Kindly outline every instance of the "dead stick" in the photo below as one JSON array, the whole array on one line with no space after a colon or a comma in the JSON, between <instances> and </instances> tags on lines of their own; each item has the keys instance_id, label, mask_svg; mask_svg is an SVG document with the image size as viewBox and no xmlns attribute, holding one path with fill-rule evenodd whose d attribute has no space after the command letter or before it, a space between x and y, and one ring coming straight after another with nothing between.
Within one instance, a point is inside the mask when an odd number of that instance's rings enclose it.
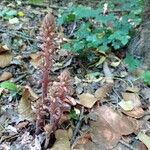
<instances>
[{"instance_id":1,"label":"dead stick","mask_svg":"<svg viewBox=\"0 0 150 150\"><path fill-rule=\"evenodd\" d=\"M124 141L122 140L119 141L119 142L124 145L131 150L138 150L132 146Z\"/></svg>"},{"instance_id":2,"label":"dead stick","mask_svg":"<svg viewBox=\"0 0 150 150\"><path fill-rule=\"evenodd\" d=\"M71 144L71 146L74 142L77 134L80 128L82 121L84 117L83 115L84 113L84 107L82 107L80 117L75 129L72 137L70 142Z\"/></svg>"}]
</instances>

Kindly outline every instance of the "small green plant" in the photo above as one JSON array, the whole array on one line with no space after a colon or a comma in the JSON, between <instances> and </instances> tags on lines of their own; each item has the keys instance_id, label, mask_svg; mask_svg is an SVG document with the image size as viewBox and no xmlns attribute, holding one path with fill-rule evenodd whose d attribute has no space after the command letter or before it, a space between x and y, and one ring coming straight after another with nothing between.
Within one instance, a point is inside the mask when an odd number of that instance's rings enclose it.
<instances>
[{"instance_id":1,"label":"small green plant","mask_svg":"<svg viewBox=\"0 0 150 150\"><path fill-rule=\"evenodd\" d=\"M136 70L140 65L140 61L134 58L131 54L127 54L125 59L124 60L125 64L127 64L128 70L130 72L132 72Z\"/></svg>"},{"instance_id":2,"label":"small green plant","mask_svg":"<svg viewBox=\"0 0 150 150\"><path fill-rule=\"evenodd\" d=\"M150 85L150 71L145 71L142 76L142 77L144 81L147 85Z\"/></svg>"},{"instance_id":3,"label":"small green plant","mask_svg":"<svg viewBox=\"0 0 150 150\"><path fill-rule=\"evenodd\" d=\"M1 83L0 86L1 88L6 89L10 91L12 91L17 92L17 88L16 84L9 81L5 81Z\"/></svg>"},{"instance_id":4,"label":"small green plant","mask_svg":"<svg viewBox=\"0 0 150 150\"><path fill-rule=\"evenodd\" d=\"M12 97L15 97L17 95L22 95L22 87L20 86L18 86L14 83L9 81L5 81L1 83L0 84L0 88L5 89L6 89L11 93Z\"/></svg>"},{"instance_id":5,"label":"small green plant","mask_svg":"<svg viewBox=\"0 0 150 150\"><path fill-rule=\"evenodd\" d=\"M70 37L71 41L72 42L65 43L63 46L64 49L77 53L81 55L83 54L86 55L90 54L91 58L92 57L91 53L93 52L96 53L100 51L104 51L105 52L111 50L117 50L124 47L128 42L131 37L133 28L140 24L141 20L140 13L141 15L142 9L142 5L143 7L141 0L126 0L128 1L120 0L111 0L109 1L108 2L108 12L104 14L103 11L103 7L105 3L104 1L101 2L98 8L93 9L89 7L81 6L74 6L74 5L65 10L61 11L60 10L60 15L58 19L58 24L66 27L67 26L72 25L74 26L70 32L64 32Z\"/></svg>"},{"instance_id":6,"label":"small green plant","mask_svg":"<svg viewBox=\"0 0 150 150\"><path fill-rule=\"evenodd\" d=\"M79 118L79 114L76 114L78 113L74 110L71 110L69 114L70 119L73 120L78 120Z\"/></svg>"},{"instance_id":7,"label":"small green plant","mask_svg":"<svg viewBox=\"0 0 150 150\"><path fill-rule=\"evenodd\" d=\"M0 17L1 17L7 20L10 19L14 18L17 14L17 11L16 10L5 7L2 9L1 9L0 13Z\"/></svg>"}]
</instances>

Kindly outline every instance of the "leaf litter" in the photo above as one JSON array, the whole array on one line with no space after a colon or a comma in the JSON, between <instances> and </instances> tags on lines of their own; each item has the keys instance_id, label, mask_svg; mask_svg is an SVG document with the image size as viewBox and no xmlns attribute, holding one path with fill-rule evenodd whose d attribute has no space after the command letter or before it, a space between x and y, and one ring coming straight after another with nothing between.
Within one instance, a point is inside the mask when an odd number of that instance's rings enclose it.
<instances>
[{"instance_id":1,"label":"leaf litter","mask_svg":"<svg viewBox=\"0 0 150 150\"><path fill-rule=\"evenodd\" d=\"M74 149L84 149L88 150L95 149L117 149L121 145L121 149L125 148L130 149L136 146L135 142L141 142L148 149L150 149L150 145L149 132L150 128L149 121L150 116L149 95L150 88L141 82L134 82L134 77L129 78L130 74L126 70L125 66L122 64L122 60L116 56L108 55L102 58L96 66L92 68L84 68L85 64L77 63L75 58L74 58L66 52L57 51L58 55L55 56L55 61L51 78L55 79L57 74L64 68L69 68L72 73L72 85L74 89L72 92L73 98L65 101L71 101L73 109L79 110L79 113L66 112L62 118L62 122L55 134L51 139L49 143L49 148L54 149L52 150L59 149L69 150L71 146ZM4 2L0 8L4 7L4 3L8 7L13 10L16 6L17 12L8 11L7 14L8 19L2 21L2 25L3 33L0 43L0 84L3 85L0 89L0 144L1 144L0 149L42 149L44 143L46 139L46 130L41 132L43 133L35 136L35 104L41 95L41 73L39 67L43 61L40 54L38 36L41 18L47 10L40 7L32 7L28 5L23 6L19 5L19 2L10 2L9 7ZM70 144L75 131L77 132L72 146ZM129 86L128 78L132 80L131 81L134 86ZM21 86L21 91L18 91L18 85ZM82 115L81 111L82 107L84 107L84 111ZM13 63L12 60L18 62L20 63ZM71 118L68 116L75 116L77 117ZM57 14L56 9L53 13ZM59 40L58 44L62 44ZM3 84L8 80L7 84ZM127 136L129 140L125 140ZM108 62L110 58L112 61Z\"/></svg>"}]
</instances>

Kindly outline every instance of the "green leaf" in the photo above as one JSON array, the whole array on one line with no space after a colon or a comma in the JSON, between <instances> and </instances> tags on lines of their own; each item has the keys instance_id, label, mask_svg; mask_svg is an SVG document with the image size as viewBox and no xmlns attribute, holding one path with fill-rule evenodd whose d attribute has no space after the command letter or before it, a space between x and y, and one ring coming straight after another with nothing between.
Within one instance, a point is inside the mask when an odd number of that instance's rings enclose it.
<instances>
[{"instance_id":1,"label":"green leaf","mask_svg":"<svg viewBox=\"0 0 150 150\"><path fill-rule=\"evenodd\" d=\"M17 11L12 9L12 10L6 7L7 8L5 8L0 12L0 16L4 18L5 19L10 19L16 16L17 15Z\"/></svg>"},{"instance_id":2,"label":"green leaf","mask_svg":"<svg viewBox=\"0 0 150 150\"><path fill-rule=\"evenodd\" d=\"M127 54L125 60L124 58L124 62L128 65L128 70L131 72L137 69L140 65L140 64L139 60L135 59L131 54Z\"/></svg>"},{"instance_id":3,"label":"green leaf","mask_svg":"<svg viewBox=\"0 0 150 150\"><path fill-rule=\"evenodd\" d=\"M73 22L75 20L76 16L75 14L69 14L66 19L67 22Z\"/></svg>"},{"instance_id":4,"label":"green leaf","mask_svg":"<svg viewBox=\"0 0 150 150\"><path fill-rule=\"evenodd\" d=\"M67 9L60 11L61 13L59 14L58 21L59 25L69 26L70 28L70 22L74 22L77 24L75 24L71 38L71 43L65 45L64 48L65 47L71 51L76 52L80 55L83 55L87 57L88 54L92 59L93 55L92 57L93 50L102 51L107 51L112 49L114 50L118 50L125 47L131 37L132 29L134 32L134 28L140 23L141 19L141 14L143 7L142 0L131 0L133 1L127 0L128 1L120 0L111 0L106 3L108 3L108 7L111 11L108 14L104 15L103 12L103 7L106 2L104 0L100 1L100 5L97 5L97 8L93 8L80 5L78 6L73 5L73 6L67 8ZM125 60L127 61L129 71L131 71L135 69L139 64L138 60L135 60L130 57L128 59L128 56ZM114 13L113 10L118 10Z\"/></svg>"},{"instance_id":5,"label":"green leaf","mask_svg":"<svg viewBox=\"0 0 150 150\"><path fill-rule=\"evenodd\" d=\"M29 0L30 3L35 4L39 4L43 3L43 0Z\"/></svg>"},{"instance_id":6,"label":"green leaf","mask_svg":"<svg viewBox=\"0 0 150 150\"><path fill-rule=\"evenodd\" d=\"M17 15L17 11L15 10L10 10L6 12L5 15L9 18L13 17L13 16Z\"/></svg>"},{"instance_id":7,"label":"green leaf","mask_svg":"<svg viewBox=\"0 0 150 150\"><path fill-rule=\"evenodd\" d=\"M146 84L150 85L150 71L145 71L142 76L143 76L143 79Z\"/></svg>"},{"instance_id":8,"label":"green leaf","mask_svg":"<svg viewBox=\"0 0 150 150\"><path fill-rule=\"evenodd\" d=\"M71 110L69 115L70 119L77 120L79 119L79 115L75 113L77 112L75 110Z\"/></svg>"},{"instance_id":9,"label":"green leaf","mask_svg":"<svg viewBox=\"0 0 150 150\"><path fill-rule=\"evenodd\" d=\"M75 40L77 41L73 41L73 48L74 52L81 53L85 46L84 42L82 41Z\"/></svg>"},{"instance_id":10,"label":"green leaf","mask_svg":"<svg viewBox=\"0 0 150 150\"><path fill-rule=\"evenodd\" d=\"M13 83L9 81L4 81L6 82L2 82L0 85L0 87L11 91L17 92L17 88L16 84Z\"/></svg>"},{"instance_id":11,"label":"green leaf","mask_svg":"<svg viewBox=\"0 0 150 150\"><path fill-rule=\"evenodd\" d=\"M71 44L70 43L67 43L63 44L63 49L71 51Z\"/></svg>"}]
</instances>

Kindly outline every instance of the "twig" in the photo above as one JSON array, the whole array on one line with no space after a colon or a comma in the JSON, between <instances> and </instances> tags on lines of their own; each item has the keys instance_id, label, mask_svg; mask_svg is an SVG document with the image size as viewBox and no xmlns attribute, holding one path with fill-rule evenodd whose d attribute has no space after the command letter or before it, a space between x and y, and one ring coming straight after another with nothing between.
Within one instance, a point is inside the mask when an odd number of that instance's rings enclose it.
<instances>
[{"instance_id":1,"label":"twig","mask_svg":"<svg viewBox=\"0 0 150 150\"><path fill-rule=\"evenodd\" d=\"M40 40L35 39L23 34L22 32L17 31L13 31L6 29L0 29L0 32L10 34L8 35L17 36L23 38L27 40L34 41L32 42L37 42Z\"/></svg>"},{"instance_id":2,"label":"twig","mask_svg":"<svg viewBox=\"0 0 150 150\"><path fill-rule=\"evenodd\" d=\"M131 150L138 150L132 146L124 141L122 140L119 141L119 142L124 145Z\"/></svg>"},{"instance_id":3,"label":"twig","mask_svg":"<svg viewBox=\"0 0 150 150\"><path fill-rule=\"evenodd\" d=\"M122 100L121 96L120 96L114 88L113 86L113 91L117 96L117 109L118 107L118 102L119 104L118 99Z\"/></svg>"},{"instance_id":4,"label":"twig","mask_svg":"<svg viewBox=\"0 0 150 150\"><path fill-rule=\"evenodd\" d=\"M28 75L26 74L24 74L15 79L14 80L15 83L24 78Z\"/></svg>"},{"instance_id":5,"label":"twig","mask_svg":"<svg viewBox=\"0 0 150 150\"><path fill-rule=\"evenodd\" d=\"M74 142L77 134L80 128L82 121L84 117L83 115L84 113L84 107L82 107L80 117L75 129L72 137L70 142L71 144L71 146Z\"/></svg>"},{"instance_id":6,"label":"twig","mask_svg":"<svg viewBox=\"0 0 150 150\"><path fill-rule=\"evenodd\" d=\"M113 79L122 81L123 82L128 86L130 85L128 83L130 83L131 87L133 87L134 86L132 82L128 80L126 80L122 79L118 77L114 77ZM127 83L126 81L127 81L129 82Z\"/></svg>"},{"instance_id":7,"label":"twig","mask_svg":"<svg viewBox=\"0 0 150 150\"><path fill-rule=\"evenodd\" d=\"M43 4L39 4L28 2L21 2L25 5L29 5L37 7L42 7L47 8L48 7L54 9L67 9L67 7L62 7L54 5L50 5L42 3Z\"/></svg>"}]
</instances>

